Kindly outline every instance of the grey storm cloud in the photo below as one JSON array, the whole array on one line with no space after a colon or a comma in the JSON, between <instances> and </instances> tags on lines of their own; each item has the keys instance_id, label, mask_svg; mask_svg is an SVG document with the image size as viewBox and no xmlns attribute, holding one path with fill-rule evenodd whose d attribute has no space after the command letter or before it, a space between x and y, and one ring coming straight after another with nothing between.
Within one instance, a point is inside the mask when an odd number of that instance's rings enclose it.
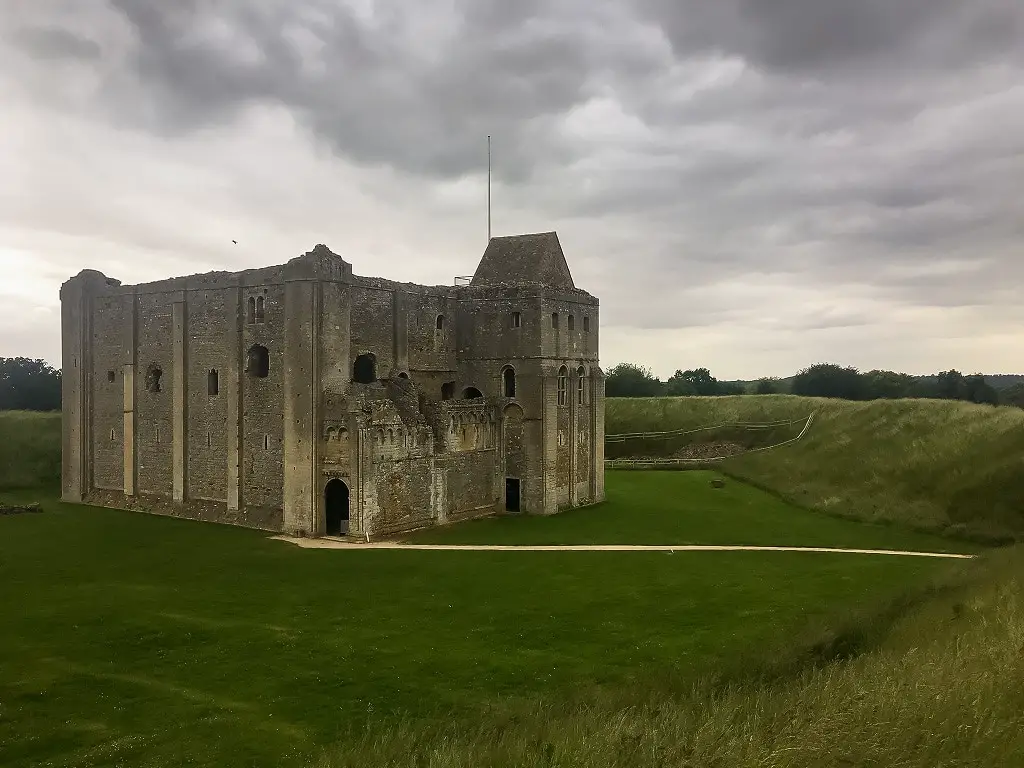
<instances>
[{"instance_id":1,"label":"grey storm cloud","mask_svg":"<svg viewBox=\"0 0 1024 768\"><path fill-rule=\"evenodd\" d=\"M409 3L389 2L194 0L109 0L86 4L54 0L61 13L36 10L0 23L16 50L37 99L61 106L68 62L92 76L92 90L73 107L111 125L178 140L239 121L254 104L285 108L315 143L356 166L382 167L428 186L478 177L484 172L483 136L495 136L495 176L506 204L605 232L588 257L608 317L623 326L665 330L755 321L758 311L746 297L729 306L730 287L768 275L796 291L865 290L893 306L1005 305L1007 281L1024 281L1018 196L1024 174L1024 5L1016 0L490 0ZM775 324L778 329L860 328L883 310L815 305Z\"/></svg>"}]
</instances>

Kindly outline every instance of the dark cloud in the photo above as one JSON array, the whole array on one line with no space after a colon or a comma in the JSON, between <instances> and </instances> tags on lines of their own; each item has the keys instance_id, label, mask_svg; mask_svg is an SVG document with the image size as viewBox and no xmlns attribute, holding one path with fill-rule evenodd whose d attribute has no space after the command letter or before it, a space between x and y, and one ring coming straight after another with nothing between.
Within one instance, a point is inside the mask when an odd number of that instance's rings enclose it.
<instances>
[{"instance_id":1,"label":"dark cloud","mask_svg":"<svg viewBox=\"0 0 1024 768\"><path fill-rule=\"evenodd\" d=\"M1024 278L1018 198L1024 167L1024 6L1016 0L548 0L346 4L335 0L182 2L107 0L86 6L68 1L66 13L5 22L21 56L0 58L14 78L22 76L37 103L53 90L52 102L118 129L167 138L169 147L200 139L209 128L246 135L254 109L278 109L293 118L305 138L351 165L394 173L394 183L424 190L481 183L487 134L494 136L495 193L505 216L561 230L568 250L580 242L582 271L612 323L654 329L707 330L761 326L781 332L885 327L885 307L864 304L868 295L892 308L973 306L1007 307L1004 285ZM137 243L179 242L144 221L129 227Z\"/></svg>"},{"instance_id":2,"label":"dark cloud","mask_svg":"<svg viewBox=\"0 0 1024 768\"><path fill-rule=\"evenodd\" d=\"M102 53L98 43L85 37L81 37L68 30L56 27L28 27L17 30L17 35L13 35L13 42L28 51L32 56L42 59L62 60L67 59L88 61L98 59Z\"/></svg>"},{"instance_id":3,"label":"dark cloud","mask_svg":"<svg viewBox=\"0 0 1024 768\"><path fill-rule=\"evenodd\" d=\"M1008 55L1020 56L1022 8L1011 0L978 0L969 4L954 0L730 0L711 3L650 0L641 4L651 19L662 26L678 53L684 56L696 50L721 51L742 56L760 67L817 75L844 68L877 70L897 66L954 68L980 61L1000 59Z\"/></svg>"}]
</instances>

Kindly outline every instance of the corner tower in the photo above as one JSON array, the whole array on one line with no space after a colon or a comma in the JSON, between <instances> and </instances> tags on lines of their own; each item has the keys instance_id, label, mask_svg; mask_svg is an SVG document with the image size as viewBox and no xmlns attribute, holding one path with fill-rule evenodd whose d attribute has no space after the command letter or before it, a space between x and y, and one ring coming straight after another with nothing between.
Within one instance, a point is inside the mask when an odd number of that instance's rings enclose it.
<instances>
[{"instance_id":1,"label":"corner tower","mask_svg":"<svg viewBox=\"0 0 1024 768\"><path fill-rule=\"evenodd\" d=\"M604 499L603 412L604 381L598 362L599 300L575 286L556 232L491 238L469 286L460 289L458 332L460 379L476 382L483 396L497 398L501 409L501 431L498 487L504 489L503 505L506 510L548 515L563 509L592 503Z\"/></svg>"}]
</instances>

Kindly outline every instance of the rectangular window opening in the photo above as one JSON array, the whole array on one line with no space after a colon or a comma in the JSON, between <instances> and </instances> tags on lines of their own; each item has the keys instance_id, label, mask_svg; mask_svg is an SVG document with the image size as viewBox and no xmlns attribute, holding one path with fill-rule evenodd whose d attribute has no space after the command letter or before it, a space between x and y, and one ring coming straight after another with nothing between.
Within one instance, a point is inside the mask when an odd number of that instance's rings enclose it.
<instances>
[{"instance_id":1,"label":"rectangular window opening","mask_svg":"<svg viewBox=\"0 0 1024 768\"><path fill-rule=\"evenodd\" d=\"M517 311L511 313L511 328L521 328L521 313Z\"/></svg>"},{"instance_id":2,"label":"rectangular window opening","mask_svg":"<svg viewBox=\"0 0 1024 768\"><path fill-rule=\"evenodd\" d=\"M558 313L552 313L551 320L552 328L557 329L559 326L559 318Z\"/></svg>"},{"instance_id":3,"label":"rectangular window opening","mask_svg":"<svg viewBox=\"0 0 1024 768\"><path fill-rule=\"evenodd\" d=\"M567 329L570 331L574 331L574 315L569 315L567 319Z\"/></svg>"}]
</instances>

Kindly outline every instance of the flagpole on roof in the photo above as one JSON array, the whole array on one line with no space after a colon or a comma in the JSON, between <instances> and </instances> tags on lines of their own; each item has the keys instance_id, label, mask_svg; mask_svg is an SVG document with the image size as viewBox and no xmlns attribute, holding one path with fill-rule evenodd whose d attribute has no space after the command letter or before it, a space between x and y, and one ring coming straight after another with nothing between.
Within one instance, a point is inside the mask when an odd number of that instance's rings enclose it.
<instances>
[{"instance_id":1,"label":"flagpole on roof","mask_svg":"<svg viewBox=\"0 0 1024 768\"><path fill-rule=\"evenodd\" d=\"M488 166L487 189L487 220L488 242L491 238L491 153L491 136L487 135L487 154Z\"/></svg>"}]
</instances>

